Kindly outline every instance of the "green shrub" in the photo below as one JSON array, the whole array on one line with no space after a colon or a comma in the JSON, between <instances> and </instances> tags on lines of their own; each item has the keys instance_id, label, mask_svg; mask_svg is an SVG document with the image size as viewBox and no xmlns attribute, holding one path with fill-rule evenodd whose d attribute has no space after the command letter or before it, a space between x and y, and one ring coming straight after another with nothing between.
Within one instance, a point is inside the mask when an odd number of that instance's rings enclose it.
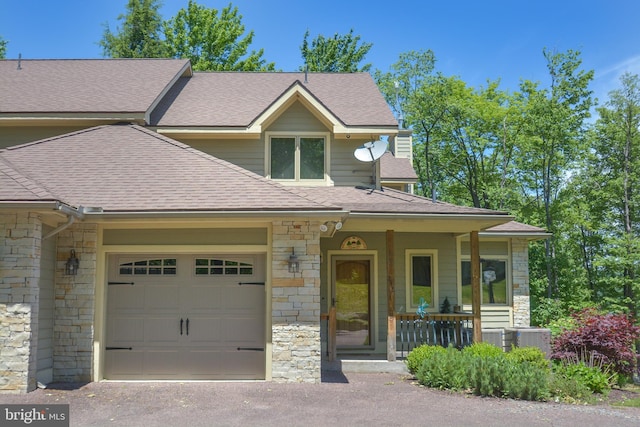
<instances>
[{"instance_id":1,"label":"green shrub","mask_svg":"<svg viewBox=\"0 0 640 427\"><path fill-rule=\"evenodd\" d=\"M472 373L473 390L476 395L485 396L510 397L515 399L534 400L544 400L549 396L548 381L548 368L539 366L526 361L522 362L504 357L491 357L478 357L474 359Z\"/></svg>"},{"instance_id":2,"label":"green shrub","mask_svg":"<svg viewBox=\"0 0 640 427\"><path fill-rule=\"evenodd\" d=\"M419 383L429 387L441 389L462 390L470 388L471 384L469 370L472 364L473 358L452 347L448 347L445 351L435 351L427 358L423 362L416 374Z\"/></svg>"},{"instance_id":3,"label":"green shrub","mask_svg":"<svg viewBox=\"0 0 640 427\"><path fill-rule=\"evenodd\" d=\"M407 356L406 363L408 369L411 374L415 375L420 367L421 367L424 360L431 358L434 353L439 352L445 352L446 349L444 347L431 345L422 345L414 348Z\"/></svg>"},{"instance_id":4,"label":"green shrub","mask_svg":"<svg viewBox=\"0 0 640 427\"><path fill-rule=\"evenodd\" d=\"M546 359L545 354L542 350L536 347L513 347L510 352L505 353L505 357L509 360L519 363L527 362L533 365L546 370L550 369L550 362Z\"/></svg>"},{"instance_id":5,"label":"green shrub","mask_svg":"<svg viewBox=\"0 0 640 427\"><path fill-rule=\"evenodd\" d=\"M477 357L501 357L505 355L502 349L490 343L484 342L478 342L471 345L467 347L463 348L462 352L470 356Z\"/></svg>"},{"instance_id":6,"label":"green shrub","mask_svg":"<svg viewBox=\"0 0 640 427\"><path fill-rule=\"evenodd\" d=\"M588 366L583 362L577 363L562 363L554 365L554 370L555 374L567 378L571 378L587 387L591 392L595 393L608 394L611 388L608 375L596 366Z\"/></svg>"},{"instance_id":7,"label":"green shrub","mask_svg":"<svg viewBox=\"0 0 640 427\"><path fill-rule=\"evenodd\" d=\"M571 403L589 402L593 400L593 394L587 385L573 377L567 377L558 372L554 369L550 376L549 383L549 389L550 393L557 401L561 401Z\"/></svg>"}]
</instances>

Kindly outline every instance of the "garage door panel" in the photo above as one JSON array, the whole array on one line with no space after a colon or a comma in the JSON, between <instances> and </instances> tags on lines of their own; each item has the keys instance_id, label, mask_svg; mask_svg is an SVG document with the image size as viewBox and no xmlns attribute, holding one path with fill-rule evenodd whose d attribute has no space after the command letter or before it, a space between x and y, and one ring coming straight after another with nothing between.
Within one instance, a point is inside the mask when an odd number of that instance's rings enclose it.
<instances>
[{"instance_id":1,"label":"garage door panel","mask_svg":"<svg viewBox=\"0 0 640 427\"><path fill-rule=\"evenodd\" d=\"M179 349L155 349L152 351L145 351L144 356L144 372L145 376L149 376L158 379L168 379L180 375L187 367L182 363Z\"/></svg>"},{"instance_id":2,"label":"garage door panel","mask_svg":"<svg viewBox=\"0 0 640 427\"><path fill-rule=\"evenodd\" d=\"M110 378L117 379L124 379L125 376L129 377L131 376L138 375L142 372L144 361L143 363L144 354L142 351L124 350L107 350L106 353L105 370L110 373Z\"/></svg>"},{"instance_id":3,"label":"garage door panel","mask_svg":"<svg viewBox=\"0 0 640 427\"><path fill-rule=\"evenodd\" d=\"M105 379L265 379L265 310L264 255L229 256L225 255L204 256L188 255L170 256L157 254L148 256L111 256L109 281L135 284L108 286L106 347L130 347L135 350L107 350L105 354ZM189 322L189 331L187 335L187 318ZM180 335L180 319L183 329ZM239 347L250 351L238 351Z\"/></svg>"},{"instance_id":4,"label":"garage door panel","mask_svg":"<svg viewBox=\"0 0 640 427\"><path fill-rule=\"evenodd\" d=\"M176 303L179 302L180 296L180 288L177 286L160 286L146 285L146 308L149 310L165 310L176 311Z\"/></svg>"},{"instance_id":5,"label":"garage door panel","mask_svg":"<svg viewBox=\"0 0 640 427\"><path fill-rule=\"evenodd\" d=\"M192 310L217 310L224 307L224 297L221 289L213 284L206 286L198 286L192 288L187 297L187 302Z\"/></svg>"},{"instance_id":6,"label":"garage door panel","mask_svg":"<svg viewBox=\"0 0 640 427\"><path fill-rule=\"evenodd\" d=\"M127 342L142 342L144 339L144 319L137 317L132 317L118 316L120 317L113 318L109 320L109 330L112 331L109 345L121 345Z\"/></svg>"},{"instance_id":7,"label":"garage door panel","mask_svg":"<svg viewBox=\"0 0 640 427\"><path fill-rule=\"evenodd\" d=\"M145 301L145 291L144 287L127 285L110 285L108 288L108 300L110 304L116 307L120 310L140 310L144 309Z\"/></svg>"},{"instance_id":8,"label":"garage door panel","mask_svg":"<svg viewBox=\"0 0 640 427\"><path fill-rule=\"evenodd\" d=\"M190 327L189 334L190 342L195 343L218 343L224 336L226 325L222 318L218 317L200 317L190 318Z\"/></svg>"},{"instance_id":9,"label":"garage door panel","mask_svg":"<svg viewBox=\"0 0 640 427\"><path fill-rule=\"evenodd\" d=\"M174 316L170 317L146 317L144 323L144 342L147 344L157 344L178 343L180 335L180 321ZM186 329L184 329L182 334L186 333Z\"/></svg>"}]
</instances>

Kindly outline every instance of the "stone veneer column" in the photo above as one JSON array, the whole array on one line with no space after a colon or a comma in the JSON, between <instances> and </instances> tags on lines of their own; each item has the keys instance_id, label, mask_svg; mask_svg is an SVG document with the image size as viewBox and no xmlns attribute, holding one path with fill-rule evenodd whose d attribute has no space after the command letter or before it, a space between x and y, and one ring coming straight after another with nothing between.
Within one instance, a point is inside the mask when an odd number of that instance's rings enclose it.
<instances>
[{"instance_id":1,"label":"stone veneer column","mask_svg":"<svg viewBox=\"0 0 640 427\"><path fill-rule=\"evenodd\" d=\"M321 378L320 300L320 239L319 222L301 221L279 221L273 223L272 274L272 379L275 382L320 382ZM300 262L300 273L293 274L288 272L288 260L293 248Z\"/></svg>"},{"instance_id":2,"label":"stone veneer column","mask_svg":"<svg viewBox=\"0 0 640 427\"><path fill-rule=\"evenodd\" d=\"M58 236L54 318L53 380L64 382L79 382L90 381L92 377L93 339L93 328L95 304L95 290L97 239L97 224L78 223L62 231ZM64 266L72 249L75 250L79 263L78 275L73 276L64 276Z\"/></svg>"},{"instance_id":3,"label":"stone veneer column","mask_svg":"<svg viewBox=\"0 0 640 427\"><path fill-rule=\"evenodd\" d=\"M36 389L37 358L36 351L37 345L39 288L42 224L39 215L33 213L22 212L16 213L0 214L0 299L0 392L23 393Z\"/></svg>"},{"instance_id":4,"label":"stone veneer column","mask_svg":"<svg viewBox=\"0 0 640 427\"><path fill-rule=\"evenodd\" d=\"M530 293L529 282L528 259L528 241L525 239L517 239L513 238L511 243L512 257L513 302L514 327L530 327Z\"/></svg>"}]
</instances>

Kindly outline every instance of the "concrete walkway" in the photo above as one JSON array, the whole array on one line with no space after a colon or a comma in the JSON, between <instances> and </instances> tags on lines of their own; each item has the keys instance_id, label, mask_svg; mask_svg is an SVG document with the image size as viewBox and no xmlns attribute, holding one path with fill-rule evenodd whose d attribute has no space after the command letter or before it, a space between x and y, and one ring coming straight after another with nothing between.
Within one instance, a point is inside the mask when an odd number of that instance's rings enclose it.
<instances>
[{"instance_id":1,"label":"concrete walkway","mask_svg":"<svg viewBox=\"0 0 640 427\"><path fill-rule=\"evenodd\" d=\"M565 426L569 427L602 426L640 426L640 408L613 408L606 406L583 406L483 398L426 389L415 384L405 375L397 373L378 374L325 372L322 384L279 384L268 382L110 382L92 383L67 390L58 388L35 391L25 395L0 395L0 404L70 404L71 426L208 426L302 426L456 426Z\"/></svg>"}]
</instances>

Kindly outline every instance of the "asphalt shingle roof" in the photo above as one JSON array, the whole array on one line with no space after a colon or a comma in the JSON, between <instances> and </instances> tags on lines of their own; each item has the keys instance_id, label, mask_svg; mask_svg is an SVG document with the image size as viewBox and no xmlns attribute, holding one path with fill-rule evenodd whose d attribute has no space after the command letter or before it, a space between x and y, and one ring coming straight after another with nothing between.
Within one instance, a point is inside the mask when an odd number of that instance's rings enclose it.
<instances>
[{"instance_id":1,"label":"asphalt shingle roof","mask_svg":"<svg viewBox=\"0 0 640 427\"><path fill-rule=\"evenodd\" d=\"M415 181L418 177L411 163L410 159L406 158L395 158L392 153L386 152L380 159L380 175L382 180L402 180Z\"/></svg>"},{"instance_id":2,"label":"asphalt shingle roof","mask_svg":"<svg viewBox=\"0 0 640 427\"><path fill-rule=\"evenodd\" d=\"M397 122L369 73L309 73L305 81L305 73L227 72L199 72L190 77L181 78L159 105L152 117L152 124L160 126L218 126L243 127L249 125L293 85L299 83L340 120L347 126L397 126Z\"/></svg>"},{"instance_id":3,"label":"asphalt shingle roof","mask_svg":"<svg viewBox=\"0 0 640 427\"><path fill-rule=\"evenodd\" d=\"M0 201L7 202L28 202L51 201L59 199L25 175L16 170L12 165L1 157L2 150L0 150Z\"/></svg>"},{"instance_id":4,"label":"asphalt shingle roof","mask_svg":"<svg viewBox=\"0 0 640 427\"><path fill-rule=\"evenodd\" d=\"M457 215L506 215L505 212L469 207L459 206L439 201L433 201L427 198L388 188L376 189L361 187L306 187L296 190L321 203L331 202L351 212L372 213L440 214Z\"/></svg>"},{"instance_id":5,"label":"asphalt shingle roof","mask_svg":"<svg viewBox=\"0 0 640 427\"><path fill-rule=\"evenodd\" d=\"M144 113L189 64L189 60L159 59L104 59L97 60L0 60L0 113L86 113L91 112Z\"/></svg>"},{"instance_id":6,"label":"asphalt shingle roof","mask_svg":"<svg viewBox=\"0 0 640 427\"><path fill-rule=\"evenodd\" d=\"M73 206L101 207L106 211L268 211L337 209L334 204L318 202L295 193L288 188L227 162L201 152L183 144L136 125L107 125L88 129L61 136L0 150L0 159L10 163L19 175L27 176L34 185L59 196L60 200Z\"/></svg>"}]
</instances>

